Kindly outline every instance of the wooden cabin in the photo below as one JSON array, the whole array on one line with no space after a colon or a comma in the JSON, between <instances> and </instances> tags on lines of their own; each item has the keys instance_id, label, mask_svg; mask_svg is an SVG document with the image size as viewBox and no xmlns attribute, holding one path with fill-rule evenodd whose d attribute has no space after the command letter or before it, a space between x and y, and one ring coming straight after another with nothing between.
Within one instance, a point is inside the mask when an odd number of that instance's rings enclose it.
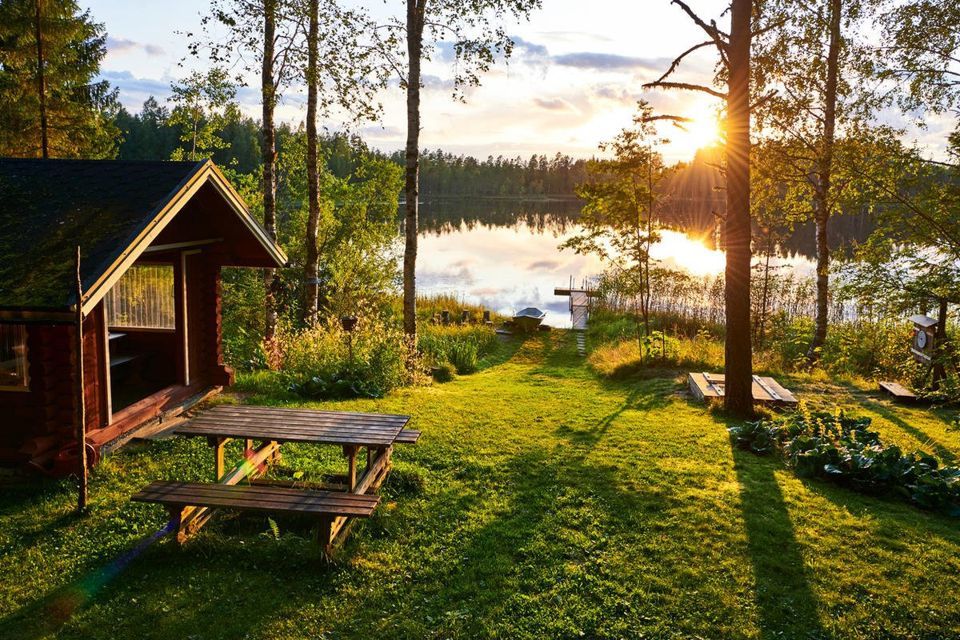
<instances>
[{"instance_id":1,"label":"wooden cabin","mask_svg":"<svg viewBox=\"0 0 960 640\"><path fill-rule=\"evenodd\" d=\"M0 159L0 464L30 467L50 473L70 473L76 469L78 454L75 413L79 396L76 337L78 303L82 312L83 391L88 450L96 460L101 449L129 437L132 432L165 419L233 380L233 371L224 363L221 342L220 268L227 266L270 268L285 266L287 259L213 162L158 162ZM76 252L79 245L82 300L77 300Z\"/></svg>"}]
</instances>

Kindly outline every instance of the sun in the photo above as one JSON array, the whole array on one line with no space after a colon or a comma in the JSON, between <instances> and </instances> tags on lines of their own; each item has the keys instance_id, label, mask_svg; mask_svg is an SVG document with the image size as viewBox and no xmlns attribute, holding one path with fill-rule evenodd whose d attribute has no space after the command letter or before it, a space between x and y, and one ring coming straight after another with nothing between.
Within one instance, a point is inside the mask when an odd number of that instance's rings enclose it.
<instances>
[{"instance_id":1,"label":"sun","mask_svg":"<svg viewBox=\"0 0 960 640\"><path fill-rule=\"evenodd\" d=\"M689 138L690 145L699 148L712 146L720 142L721 138L720 126L714 114L703 112L692 117L690 121L684 123L683 127L685 130L684 135Z\"/></svg>"}]
</instances>

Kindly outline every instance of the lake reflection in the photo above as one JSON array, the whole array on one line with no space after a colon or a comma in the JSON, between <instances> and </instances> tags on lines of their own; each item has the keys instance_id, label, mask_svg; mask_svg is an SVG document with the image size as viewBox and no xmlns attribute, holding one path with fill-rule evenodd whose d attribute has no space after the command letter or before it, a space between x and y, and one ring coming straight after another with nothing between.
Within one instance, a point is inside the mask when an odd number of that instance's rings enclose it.
<instances>
[{"instance_id":1,"label":"lake reflection","mask_svg":"<svg viewBox=\"0 0 960 640\"><path fill-rule=\"evenodd\" d=\"M596 257L579 255L568 249L561 250L558 246L581 230L577 222L580 204L575 201L519 202L515 200L475 201L452 200L422 203L417 271L418 289L423 294L448 294L506 315L528 306L537 307L547 312L546 323L558 327L569 327L568 299L553 295L554 287L567 287L572 276L577 282L600 273L604 267ZM725 253L714 248L713 235L708 229L686 231L661 231L661 241L652 248L652 256L664 267L685 270L696 276L711 276L723 273ZM813 274L813 265L808 258L790 247L787 254L770 262L798 275L807 276ZM793 246L805 244L795 239Z\"/></svg>"}]
</instances>

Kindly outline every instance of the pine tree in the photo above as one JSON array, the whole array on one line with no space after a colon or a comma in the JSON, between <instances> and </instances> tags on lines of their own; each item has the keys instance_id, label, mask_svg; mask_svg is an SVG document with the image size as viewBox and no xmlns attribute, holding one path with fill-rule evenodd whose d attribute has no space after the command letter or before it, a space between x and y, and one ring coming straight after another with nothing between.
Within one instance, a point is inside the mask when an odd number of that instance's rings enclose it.
<instances>
[{"instance_id":1,"label":"pine tree","mask_svg":"<svg viewBox=\"0 0 960 640\"><path fill-rule=\"evenodd\" d=\"M113 122L118 106L116 89L112 90L107 82L95 80L106 51L104 26L93 21L89 11L81 12L75 0L4 0L0 5L0 156L33 157L111 157L115 154L118 131Z\"/></svg>"}]
</instances>

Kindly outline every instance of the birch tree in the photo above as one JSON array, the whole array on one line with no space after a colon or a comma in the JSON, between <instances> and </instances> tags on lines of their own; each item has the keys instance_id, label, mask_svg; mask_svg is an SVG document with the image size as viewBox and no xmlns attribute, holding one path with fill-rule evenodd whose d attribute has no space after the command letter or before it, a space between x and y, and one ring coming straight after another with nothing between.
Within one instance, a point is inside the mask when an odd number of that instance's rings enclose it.
<instances>
[{"instance_id":1,"label":"birch tree","mask_svg":"<svg viewBox=\"0 0 960 640\"><path fill-rule=\"evenodd\" d=\"M276 241L276 146L275 109L284 90L296 76L302 16L296 9L293 0L211 0L209 10L201 20L202 30L200 34L187 33L190 53L195 56L207 55L213 64L236 69L238 83L246 82L248 74L259 73L262 114L262 182L263 224L271 239ZM264 269L265 296L264 307L264 339L268 344L273 340L277 319L274 285L275 279L274 269Z\"/></svg>"},{"instance_id":2,"label":"birch tree","mask_svg":"<svg viewBox=\"0 0 960 640\"><path fill-rule=\"evenodd\" d=\"M669 173L657 148L663 141L658 138L651 122L652 111L647 103L641 103L632 128L624 129L612 142L600 144L600 150L613 154L611 159L592 159L586 168L591 179L577 187L576 194L585 201L580 220L583 231L569 239L561 246L574 249L578 253L596 254L608 267L609 280L616 282L621 294L631 297L635 302L638 330L638 341L643 354L644 338L650 335L650 311L653 270L651 247L661 239L654 219L662 183Z\"/></svg>"},{"instance_id":3,"label":"birch tree","mask_svg":"<svg viewBox=\"0 0 960 640\"><path fill-rule=\"evenodd\" d=\"M514 45L504 29L513 20L524 18L541 5L541 0L405 0L405 18L395 18L377 27L374 32L386 66L394 75L406 94L407 130L405 149L404 223L405 239L403 266L403 320L405 333L412 341L416 340L416 270L418 227L419 167L421 119L420 106L423 83L422 62L429 60L439 44L443 43L452 49L454 61L453 96L462 100L464 88L479 85L480 75L490 69L498 57L508 58Z\"/></svg>"},{"instance_id":4,"label":"birch tree","mask_svg":"<svg viewBox=\"0 0 960 640\"><path fill-rule=\"evenodd\" d=\"M754 114L763 137L778 142L758 161L775 164L787 194L782 214L796 220L812 219L815 224L816 267L816 297L815 330L806 355L810 363L817 361L828 332L829 275L831 263L828 230L831 217L857 205L859 182L851 175L841 148L847 136L867 135L878 113L889 101L891 94L880 86L875 67L875 48L866 39L866 28L877 0L764 0L764 12L771 27L758 35L754 45L754 73L758 93L764 94Z\"/></svg>"}]
</instances>

